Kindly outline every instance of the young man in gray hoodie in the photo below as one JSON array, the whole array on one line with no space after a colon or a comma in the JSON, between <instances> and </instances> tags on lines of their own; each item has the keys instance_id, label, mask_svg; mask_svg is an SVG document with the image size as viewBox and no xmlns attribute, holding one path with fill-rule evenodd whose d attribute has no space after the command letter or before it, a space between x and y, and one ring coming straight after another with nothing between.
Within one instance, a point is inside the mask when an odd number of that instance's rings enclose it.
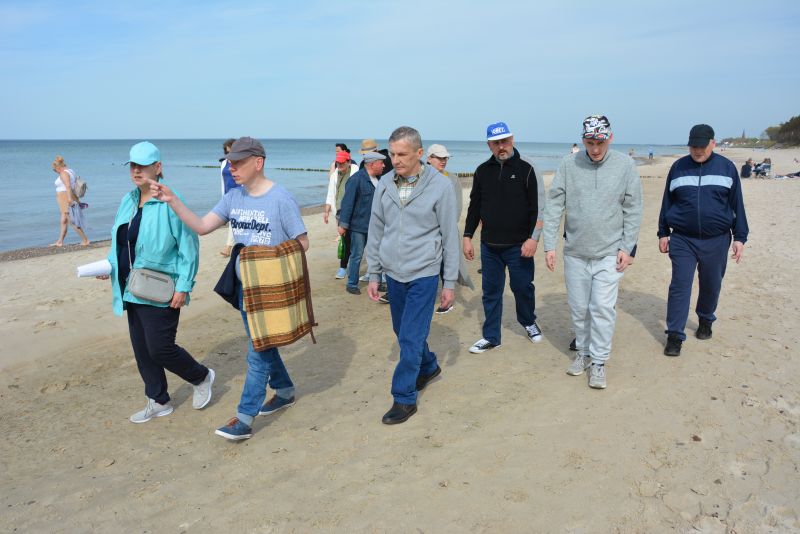
<instances>
[{"instance_id":1,"label":"young man in gray hoodie","mask_svg":"<svg viewBox=\"0 0 800 534\"><path fill-rule=\"evenodd\" d=\"M565 157L557 171L550 188L544 215L544 241L546 266L551 272L555 269L556 251L562 214L566 211L564 256L565 280L573 327L576 335L577 354L566 373L578 377L589 367L589 387L606 389L606 377L604 365L609 358L616 317L615 307L619 284L625 270L632 262L631 253L637 242L642 216L642 192L640 178L633 159L609 148L613 137L608 119L604 116L593 115L584 119L582 136L585 150Z\"/></svg>"},{"instance_id":2,"label":"young man in gray hoodie","mask_svg":"<svg viewBox=\"0 0 800 534\"><path fill-rule=\"evenodd\" d=\"M366 251L369 277L368 294L375 301L379 300L378 288L382 272L386 275L393 329L399 342L400 356L392 380L393 406L381 419L384 424L402 423L415 413L418 394L430 381L441 373L436 357L427 344L438 285L439 274L443 267L442 307L450 307L454 298L454 285L458 277L460 247L456 216L456 203L451 181L430 166L422 163L423 150L421 137L415 129L404 126L396 129L389 138L390 156L394 169L379 181L374 194Z\"/></svg>"}]
</instances>

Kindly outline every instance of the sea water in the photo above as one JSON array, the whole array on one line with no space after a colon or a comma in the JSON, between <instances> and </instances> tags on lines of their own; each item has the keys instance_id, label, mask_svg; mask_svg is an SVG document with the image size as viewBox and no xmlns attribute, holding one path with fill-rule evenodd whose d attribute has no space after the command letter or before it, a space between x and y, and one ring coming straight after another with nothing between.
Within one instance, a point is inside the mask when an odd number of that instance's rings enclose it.
<instances>
[{"instance_id":1,"label":"sea water","mask_svg":"<svg viewBox=\"0 0 800 534\"><path fill-rule=\"evenodd\" d=\"M54 184L57 177L50 166L56 155L62 155L69 166L88 183L89 189L83 200L88 204L86 233L91 240L108 239L121 197L133 188L126 163L131 146L140 140L0 140L0 198L3 208L0 212L0 251L47 245L58 239L59 217ZM324 204L328 180L327 172L334 157L334 143L343 141L351 150L356 161L360 161L358 150L361 140L320 140L264 139L267 156L265 174L288 189L302 207ZM164 176L171 186L182 194L187 205L199 215L207 213L221 197L221 182L218 158L222 155L222 139L186 140L152 140L161 150ZM491 155L484 141L466 141L426 140L426 144L435 142L446 146L451 155L447 169L458 172L471 172ZM541 171L554 171L562 158L570 152L571 143L532 143L518 142L514 145L523 154L533 159ZM638 156L647 155L648 145L614 145L616 149L627 153L632 146ZM655 155L681 153L683 147L653 145ZM65 243L76 243L80 240L70 227ZM386 147L386 140L378 140L379 146Z\"/></svg>"}]
</instances>

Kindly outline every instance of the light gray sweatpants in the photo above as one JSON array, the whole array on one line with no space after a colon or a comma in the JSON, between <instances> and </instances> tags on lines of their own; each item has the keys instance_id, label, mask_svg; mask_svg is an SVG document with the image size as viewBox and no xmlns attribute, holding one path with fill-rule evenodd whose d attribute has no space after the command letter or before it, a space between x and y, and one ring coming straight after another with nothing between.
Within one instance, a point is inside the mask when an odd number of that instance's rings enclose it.
<instances>
[{"instance_id":1,"label":"light gray sweatpants","mask_svg":"<svg viewBox=\"0 0 800 534\"><path fill-rule=\"evenodd\" d=\"M571 317L576 338L576 344L579 354L590 357L593 363L603 364L609 359L616 318L615 306L620 282L624 273L616 272L616 255L595 259L587 259L564 255L565 280L568 300L571 311Z\"/></svg>"}]
</instances>

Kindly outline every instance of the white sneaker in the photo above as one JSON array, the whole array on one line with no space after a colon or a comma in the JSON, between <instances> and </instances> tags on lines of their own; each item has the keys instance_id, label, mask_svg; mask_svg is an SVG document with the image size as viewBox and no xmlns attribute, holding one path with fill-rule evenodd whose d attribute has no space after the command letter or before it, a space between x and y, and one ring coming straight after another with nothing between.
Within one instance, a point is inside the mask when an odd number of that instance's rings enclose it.
<instances>
[{"instance_id":1,"label":"white sneaker","mask_svg":"<svg viewBox=\"0 0 800 534\"><path fill-rule=\"evenodd\" d=\"M526 333L529 340L534 343L539 343L542 339L542 333L535 321L532 325L525 327Z\"/></svg>"},{"instance_id":2,"label":"white sneaker","mask_svg":"<svg viewBox=\"0 0 800 534\"><path fill-rule=\"evenodd\" d=\"M370 274L366 273L365 274L360 277L359 276L359 281L364 282L368 282L369 280L369 275Z\"/></svg>"},{"instance_id":3,"label":"white sneaker","mask_svg":"<svg viewBox=\"0 0 800 534\"><path fill-rule=\"evenodd\" d=\"M199 384L193 387L194 390L193 395L192 405L194 409L202 409L209 403L212 397L212 387L215 377L214 369L208 368L208 373L205 379Z\"/></svg>"},{"instance_id":4,"label":"white sneaker","mask_svg":"<svg viewBox=\"0 0 800 534\"><path fill-rule=\"evenodd\" d=\"M584 373L585 369L589 366L590 362L588 358L579 354L575 356L574 361L570 365L566 371L568 375L574 376L578 376Z\"/></svg>"},{"instance_id":5,"label":"white sneaker","mask_svg":"<svg viewBox=\"0 0 800 534\"><path fill-rule=\"evenodd\" d=\"M597 389L604 389L607 387L606 380L606 376L604 366L592 363L590 367L589 376L589 387Z\"/></svg>"},{"instance_id":6,"label":"white sneaker","mask_svg":"<svg viewBox=\"0 0 800 534\"><path fill-rule=\"evenodd\" d=\"M483 338L475 342L469 349L470 353L478 354L494 348L498 346L493 344L487 340Z\"/></svg>"},{"instance_id":7,"label":"white sneaker","mask_svg":"<svg viewBox=\"0 0 800 534\"><path fill-rule=\"evenodd\" d=\"M148 398L148 403L144 409L130 416L130 421L133 423L144 423L155 417L159 417L166 416L172 413L174 409L172 405L168 402L166 404L162 405L153 400Z\"/></svg>"}]
</instances>

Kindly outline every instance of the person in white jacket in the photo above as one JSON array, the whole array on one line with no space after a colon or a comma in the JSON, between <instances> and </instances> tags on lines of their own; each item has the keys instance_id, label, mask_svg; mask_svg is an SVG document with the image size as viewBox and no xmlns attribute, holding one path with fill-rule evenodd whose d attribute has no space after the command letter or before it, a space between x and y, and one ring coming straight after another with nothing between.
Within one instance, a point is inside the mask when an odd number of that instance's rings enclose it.
<instances>
[{"instance_id":1,"label":"person in white jacket","mask_svg":"<svg viewBox=\"0 0 800 534\"><path fill-rule=\"evenodd\" d=\"M330 174L327 194L324 208L323 217L325 224L329 224L329 218L331 211L334 211L338 222L341 201L344 195L346 183L350 177L358 171L358 166L353 163L348 152L341 151L336 153L336 169ZM339 268L336 274L336 279L344 279L347 274L347 267L349 258L350 240L350 235L348 231L341 238L344 244L344 248Z\"/></svg>"}]
</instances>

